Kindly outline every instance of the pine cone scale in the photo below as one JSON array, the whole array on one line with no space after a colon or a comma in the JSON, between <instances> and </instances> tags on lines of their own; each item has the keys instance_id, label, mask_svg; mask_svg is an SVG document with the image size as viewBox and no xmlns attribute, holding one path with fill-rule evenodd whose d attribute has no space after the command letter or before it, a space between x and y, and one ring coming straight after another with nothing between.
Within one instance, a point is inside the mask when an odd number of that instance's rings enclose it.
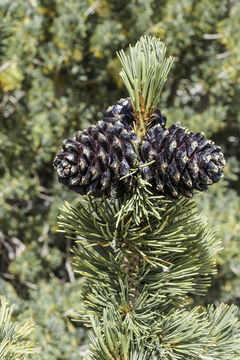
<instances>
[{"instance_id":1,"label":"pine cone scale","mask_svg":"<svg viewBox=\"0 0 240 360\"><path fill-rule=\"evenodd\" d=\"M155 188L160 191L169 196L175 198L180 194L191 197L194 189L202 191L207 190L207 186L218 181L222 177L224 164L224 158L220 148L211 141L205 139L202 134L189 132L180 126L174 125L170 126L167 130L163 130L158 124L147 132L147 136L143 141L141 152L143 163L147 163L153 159L155 160L155 163L149 166L150 170L146 169L142 172L145 179L151 183L153 189ZM155 138L156 134L158 134L158 139Z\"/></svg>"}]
</instances>

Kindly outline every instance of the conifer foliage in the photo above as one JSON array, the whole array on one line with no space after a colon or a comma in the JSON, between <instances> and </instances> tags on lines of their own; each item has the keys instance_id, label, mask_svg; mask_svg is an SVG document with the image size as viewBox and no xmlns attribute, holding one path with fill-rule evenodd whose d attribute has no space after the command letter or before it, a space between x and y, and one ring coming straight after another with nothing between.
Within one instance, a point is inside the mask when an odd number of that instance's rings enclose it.
<instances>
[{"instance_id":1,"label":"conifer foliage","mask_svg":"<svg viewBox=\"0 0 240 360\"><path fill-rule=\"evenodd\" d=\"M238 310L236 306L221 305L217 307L190 307L188 300L189 295L204 295L211 282L211 277L215 272L215 255L219 248L219 242L215 238L213 229L198 213L194 200L181 196L176 201L166 194L157 193L157 181L150 183L145 175L149 166L163 167L164 159L157 157L143 159L146 138L155 140L150 144L156 144L154 150L157 156L161 150L166 158L169 154L173 159L168 163L170 175L163 177L164 185L171 190L170 177L174 175L173 160L179 155L190 157L195 153L198 160L195 170L201 181L211 182L203 176L212 176L215 183L221 178L224 159L220 148L210 141L206 141L201 134L188 133L182 129L175 139L176 146L171 146L170 141L164 141L160 133L166 131L161 124L151 127L152 116L166 78L166 71L173 59L165 60L166 47L154 37L142 37L134 48L130 47L130 56L120 51L121 57L125 63L122 70L127 76L122 76L130 95L134 120L131 130L125 125L126 134L134 132L137 136L137 141L132 137L132 147L137 164L124 175L114 171L110 183L116 179L120 182L131 177L134 181L134 191L126 191L114 199L108 193L99 197L90 194L82 198L76 206L65 202L59 224L62 231L75 242L73 264L76 272L86 277L82 295L83 308L79 318L92 328L89 359L100 360L178 360L182 359L197 360L221 360L238 359L240 355ZM92 147L84 157L96 164L96 158L93 152L93 147L100 148L101 135L90 142ZM80 161L76 160L74 166L80 166L83 157L83 141L75 145L79 149ZM185 184L186 172L192 168L188 166L178 175ZM61 152L57 157L57 171L59 161L66 162ZM170 126L169 135L177 129ZM88 131L88 141L94 136ZM131 56L138 49L138 57ZM155 126L160 126L159 132L155 132ZM120 114L115 114L116 123ZM160 109L154 112L161 115ZM162 53L156 57L156 51ZM174 149L171 154L169 147ZM159 176L156 172L155 179Z\"/></svg>"},{"instance_id":2,"label":"conifer foliage","mask_svg":"<svg viewBox=\"0 0 240 360\"><path fill-rule=\"evenodd\" d=\"M227 164L224 169L224 178L214 185L208 186L208 192L194 190L194 198L200 211L209 218L222 242L222 249L217 256L217 275L213 277L213 284L204 297L194 297L196 304L221 303L240 305L240 254L239 249L240 197L240 138L239 134L240 116L239 108L240 78L239 68L240 50L240 2L227 0L137 0L51 0L0 0L0 277L0 293L5 295L10 304L14 304L13 318L20 322L33 318L37 328L31 334L33 342L38 344L41 353L25 355L28 359L41 360L81 360L86 350L86 328L72 319L72 315L81 305L79 299L84 278L72 273L70 262L71 239L65 241L64 234L58 234L56 221L61 206L66 199L73 205L80 197L58 182L57 174L52 167L53 159L61 148L62 139L71 138L77 133L104 118L112 118L120 111L130 125L134 121L129 110L129 99L116 101L128 95L119 74L121 66L116 50L127 49L129 43L133 44L144 34L151 34L161 39L167 45L168 53L176 57L161 95L161 100L152 114L154 121L148 122L148 131L158 124L167 129L178 122L195 134L203 130L205 139L211 139L221 146ZM156 186L155 163L140 168L139 173L144 173L144 179L151 184L150 191ZM152 195L171 195L171 189L165 187L163 192L158 191ZM136 178L132 176L125 178L126 185ZM168 123L162 111L167 114ZM151 148L145 156L151 155ZM175 186L173 178L170 185ZM190 189L184 184L185 191Z\"/></svg>"},{"instance_id":3,"label":"conifer foliage","mask_svg":"<svg viewBox=\"0 0 240 360\"><path fill-rule=\"evenodd\" d=\"M34 345L29 341L29 334L33 329L33 324L28 321L24 325L12 320L11 314L12 316L13 307L9 307L5 297L2 296L0 300L0 359L9 360L24 360L27 354L35 353Z\"/></svg>"}]
</instances>

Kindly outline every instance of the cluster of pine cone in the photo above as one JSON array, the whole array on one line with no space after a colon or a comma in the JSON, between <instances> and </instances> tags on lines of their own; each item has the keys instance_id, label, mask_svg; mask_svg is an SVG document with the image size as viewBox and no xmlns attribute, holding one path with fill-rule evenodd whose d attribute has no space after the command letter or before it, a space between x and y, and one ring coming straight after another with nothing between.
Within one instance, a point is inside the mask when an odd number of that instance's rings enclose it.
<instances>
[{"instance_id":1,"label":"cluster of pine cone","mask_svg":"<svg viewBox=\"0 0 240 360\"><path fill-rule=\"evenodd\" d=\"M59 181L74 191L82 195L87 194L97 196L105 195L111 197L117 197L126 192L134 191L136 184L135 170L140 171L145 180L152 185L153 192L176 198L181 194L187 197L191 197L194 189L202 191L207 190L208 185L218 182L223 175L223 169L225 162L221 149L210 140L206 140L202 134L189 132L179 124L173 125L166 129L166 118L159 109L154 110L147 133L144 139L140 141L134 130L135 119L133 113L130 98L119 101L107 110L103 120L83 131L78 132L75 139L64 140L61 152L58 153L54 161ZM140 158L136 155L137 148Z\"/></svg>"}]
</instances>

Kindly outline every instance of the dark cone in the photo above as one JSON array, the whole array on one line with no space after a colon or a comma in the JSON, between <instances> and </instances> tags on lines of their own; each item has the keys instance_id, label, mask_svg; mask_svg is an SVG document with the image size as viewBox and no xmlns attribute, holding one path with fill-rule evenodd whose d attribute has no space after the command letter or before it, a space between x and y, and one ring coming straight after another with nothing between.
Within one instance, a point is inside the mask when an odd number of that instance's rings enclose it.
<instances>
[{"instance_id":1,"label":"dark cone","mask_svg":"<svg viewBox=\"0 0 240 360\"><path fill-rule=\"evenodd\" d=\"M119 118L120 116L120 120L124 125L125 127L129 127L129 126L133 127L135 120L133 113L133 109L131 104L131 100L129 97L125 99L121 99L112 106L110 106L107 110L105 114L104 120L107 121L107 118L110 117ZM162 113L159 109L155 109L155 110L151 117L151 123L150 121L149 128L150 128L158 124L164 129L166 124L167 119L163 112Z\"/></svg>"},{"instance_id":2,"label":"dark cone","mask_svg":"<svg viewBox=\"0 0 240 360\"><path fill-rule=\"evenodd\" d=\"M206 140L202 134L190 132L180 126L174 125L170 126L167 130L163 130L160 125L156 125L148 131L147 136L143 141L141 147L141 156L143 164L155 160L154 164L142 168L143 176L148 182L152 184L152 189L157 190L164 194L173 198L177 198L181 194L187 197L192 197L193 189L203 191L207 190L208 185L218 182L223 175L223 168L225 164L225 160L221 149L210 140Z\"/></svg>"},{"instance_id":3,"label":"dark cone","mask_svg":"<svg viewBox=\"0 0 240 360\"><path fill-rule=\"evenodd\" d=\"M224 156L219 147L199 133L188 132L179 125L171 125L167 131L165 128L166 118L160 110L156 109L152 115L146 137L140 142L134 131L135 120L131 104L130 98L121 99L106 111L104 119L86 130L77 132L76 139L64 140L62 152L58 153L54 161L54 165L57 171L59 181L77 193L98 196L104 195L112 197L116 197L125 192L134 192L136 178L131 173L131 169L135 169L139 166L133 142L140 152L140 164L143 165L154 160L153 164L141 168L143 176L152 186L152 190L177 199L180 194L191 198L194 189L205 191L209 185L219 181L223 174L222 170L225 164Z\"/></svg>"},{"instance_id":4,"label":"dark cone","mask_svg":"<svg viewBox=\"0 0 240 360\"><path fill-rule=\"evenodd\" d=\"M120 120L126 128L133 127L135 120L133 113L133 111L130 98L125 98L127 99L121 99L114 104L113 106L109 106L104 116L104 121L108 121L109 117L111 122L113 118L117 119L120 118Z\"/></svg>"},{"instance_id":5,"label":"dark cone","mask_svg":"<svg viewBox=\"0 0 240 360\"><path fill-rule=\"evenodd\" d=\"M115 197L134 188L134 178L131 174L130 168L136 168L137 163L136 155L132 143L138 144L138 139L135 133L131 129L129 125L125 127L121 121L124 115L119 115L119 118L108 118L108 121L100 121L94 126L90 126L87 130L78 132L76 136L76 140L68 139L63 142L63 150L57 154L54 163L58 176L58 180L72 190L82 195L87 194L97 196L104 194L108 196Z\"/></svg>"}]
</instances>

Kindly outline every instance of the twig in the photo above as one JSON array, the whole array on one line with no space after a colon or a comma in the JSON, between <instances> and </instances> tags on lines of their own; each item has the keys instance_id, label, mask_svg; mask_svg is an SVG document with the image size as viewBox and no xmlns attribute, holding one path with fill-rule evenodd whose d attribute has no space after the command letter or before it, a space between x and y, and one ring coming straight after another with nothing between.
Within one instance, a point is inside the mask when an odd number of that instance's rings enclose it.
<instances>
[{"instance_id":1,"label":"twig","mask_svg":"<svg viewBox=\"0 0 240 360\"><path fill-rule=\"evenodd\" d=\"M216 59L221 59L225 58L231 54L231 51L226 51L222 53L216 55Z\"/></svg>"},{"instance_id":2,"label":"twig","mask_svg":"<svg viewBox=\"0 0 240 360\"><path fill-rule=\"evenodd\" d=\"M43 228L42 234L41 235L38 239L41 243L43 240L43 245L41 253L41 257L45 257L47 255L48 247L48 233L50 226L49 228L49 224L46 223Z\"/></svg>"},{"instance_id":3,"label":"twig","mask_svg":"<svg viewBox=\"0 0 240 360\"><path fill-rule=\"evenodd\" d=\"M213 34L203 34L203 38L207 40L215 40L220 38L224 35L217 33Z\"/></svg>"},{"instance_id":4,"label":"twig","mask_svg":"<svg viewBox=\"0 0 240 360\"><path fill-rule=\"evenodd\" d=\"M66 259L65 266L68 273L69 279L71 283L75 282L75 276L73 271L69 260L70 258L70 252L71 244L71 240L67 238L66 253Z\"/></svg>"},{"instance_id":5,"label":"twig","mask_svg":"<svg viewBox=\"0 0 240 360\"><path fill-rule=\"evenodd\" d=\"M4 71L5 70L11 65L14 60L13 57L12 59L6 62L2 65L0 67L0 72Z\"/></svg>"}]
</instances>

